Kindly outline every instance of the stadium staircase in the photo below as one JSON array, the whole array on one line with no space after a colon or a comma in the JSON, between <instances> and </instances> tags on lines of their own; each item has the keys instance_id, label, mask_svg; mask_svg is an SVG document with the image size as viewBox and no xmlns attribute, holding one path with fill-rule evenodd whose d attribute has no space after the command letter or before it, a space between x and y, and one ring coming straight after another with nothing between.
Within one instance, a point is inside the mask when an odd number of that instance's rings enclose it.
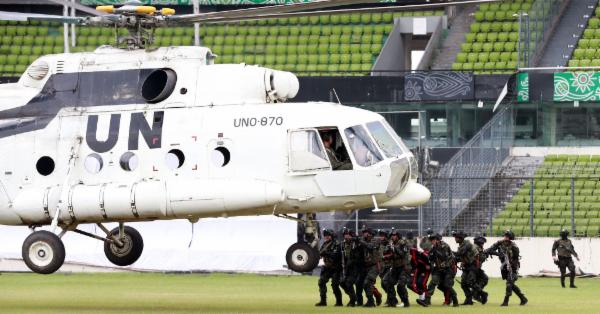
<instances>
[{"instance_id":1,"label":"stadium staircase","mask_svg":"<svg viewBox=\"0 0 600 314\"><path fill-rule=\"evenodd\" d=\"M596 237L600 235L600 156L594 155L548 155L535 172L533 183L533 205L531 203L531 182L525 182L504 208L493 220L493 235L501 235L503 230L512 229L518 236L530 236L530 211L533 206L534 216L534 235L542 237L548 236L557 237L562 228L571 229L571 212L573 208L576 236Z\"/></svg>"},{"instance_id":2,"label":"stadium staircase","mask_svg":"<svg viewBox=\"0 0 600 314\"><path fill-rule=\"evenodd\" d=\"M575 49L572 54L571 60L569 60L568 65L573 67L582 66L600 66L600 7L598 7L598 1L594 0L595 4L594 16L587 21L587 28L583 31L583 35L579 40Z\"/></svg>"},{"instance_id":3,"label":"stadium staircase","mask_svg":"<svg viewBox=\"0 0 600 314\"><path fill-rule=\"evenodd\" d=\"M243 22L225 25L205 25L200 28L201 43L219 56L216 63L238 63L257 64L271 68L296 72L300 75L335 75L337 71L347 75L368 75L394 25L394 19L398 17L419 16L443 16L444 10L391 13L353 14L284 18ZM0 75L10 76L22 74L28 65L41 55L63 52L63 38L62 25L42 22L27 23L11 21L0 21L0 36L2 44L0 48ZM114 31L110 28L88 27L77 27L77 45L71 48L72 52L92 51L101 45L114 44ZM163 46L194 45L194 31L193 27L156 28L155 46Z\"/></svg>"},{"instance_id":4,"label":"stadium staircase","mask_svg":"<svg viewBox=\"0 0 600 314\"><path fill-rule=\"evenodd\" d=\"M543 162L543 158L529 157L509 157L504 167L482 187L477 195L455 219L452 225L457 230L462 230L471 235L487 235L491 233L489 229L495 227L490 219L502 211L507 203L519 192L521 188L528 180L524 178L533 177L538 166Z\"/></svg>"},{"instance_id":5,"label":"stadium staircase","mask_svg":"<svg viewBox=\"0 0 600 314\"><path fill-rule=\"evenodd\" d=\"M570 0L566 5L561 18L555 27L555 31L550 38L548 44L544 50L538 66L543 67L547 67L566 66L573 53L579 39L581 37L590 17L594 14L594 12L599 0Z\"/></svg>"},{"instance_id":6,"label":"stadium staircase","mask_svg":"<svg viewBox=\"0 0 600 314\"><path fill-rule=\"evenodd\" d=\"M477 73L512 73L517 67L518 55L517 50L519 38L519 23L515 15L520 11L529 12L534 0L510 0L499 3L481 4L474 14L476 22L472 23L470 27L470 32L466 34L464 42L461 46L461 52L456 55L456 62L451 66L453 70L475 71Z\"/></svg>"},{"instance_id":7,"label":"stadium staircase","mask_svg":"<svg viewBox=\"0 0 600 314\"><path fill-rule=\"evenodd\" d=\"M478 74L509 74L514 72L520 64L526 65L537 56L540 47L544 47L548 41L548 31L556 21L555 13L564 0L507 0L497 3L485 3L480 5L474 14L475 22L470 25L470 31L464 36L464 41L461 45L461 51L456 56L455 61L452 65L452 69L458 71L472 71ZM526 23L529 29L519 23L519 13L526 13L531 23ZM529 39L522 38L526 32Z\"/></svg>"},{"instance_id":8,"label":"stadium staircase","mask_svg":"<svg viewBox=\"0 0 600 314\"><path fill-rule=\"evenodd\" d=\"M452 68L452 65L456 58L457 54L461 52L461 43L464 43L465 34L469 32L470 26L474 21L473 13L477 10L477 6L468 6L458 13L451 21L447 36L444 38L440 48L436 53L431 68L434 70L448 70Z\"/></svg>"}]
</instances>

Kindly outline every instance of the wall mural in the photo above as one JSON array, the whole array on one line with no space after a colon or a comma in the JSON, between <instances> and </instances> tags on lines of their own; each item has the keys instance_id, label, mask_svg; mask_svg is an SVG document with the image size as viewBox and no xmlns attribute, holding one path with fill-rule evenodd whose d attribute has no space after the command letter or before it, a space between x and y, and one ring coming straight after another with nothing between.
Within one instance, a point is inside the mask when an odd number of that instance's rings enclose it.
<instances>
[{"instance_id":1,"label":"wall mural","mask_svg":"<svg viewBox=\"0 0 600 314\"><path fill-rule=\"evenodd\" d=\"M474 79L472 73L460 72L429 72L427 73L413 73L406 75L404 87L404 97L405 101L425 101L429 100L433 101L448 100L462 100L474 98Z\"/></svg>"},{"instance_id":2,"label":"wall mural","mask_svg":"<svg viewBox=\"0 0 600 314\"><path fill-rule=\"evenodd\" d=\"M584 72L566 72L564 73L554 73L554 101L560 102L577 101L600 101L600 73Z\"/></svg>"}]
</instances>

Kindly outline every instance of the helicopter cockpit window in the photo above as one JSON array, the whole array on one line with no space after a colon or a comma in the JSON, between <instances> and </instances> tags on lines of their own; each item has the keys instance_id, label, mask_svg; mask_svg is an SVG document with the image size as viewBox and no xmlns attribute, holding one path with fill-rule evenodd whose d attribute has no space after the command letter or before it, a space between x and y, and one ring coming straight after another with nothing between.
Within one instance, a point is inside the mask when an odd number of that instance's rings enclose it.
<instances>
[{"instance_id":1,"label":"helicopter cockpit window","mask_svg":"<svg viewBox=\"0 0 600 314\"><path fill-rule=\"evenodd\" d=\"M345 136L346 136L351 150L357 163L363 167L367 167L375 164L383 160L383 159L377 147L371 140L366 130L360 124L346 129L345 130Z\"/></svg>"},{"instance_id":2,"label":"helicopter cockpit window","mask_svg":"<svg viewBox=\"0 0 600 314\"><path fill-rule=\"evenodd\" d=\"M352 170L353 168L348 152L345 146L340 133L337 128L319 128L319 132L323 143L325 148L325 151L331 164L333 170Z\"/></svg>"},{"instance_id":3,"label":"helicopter cockpit window","mask_svg":"<svg viewBox=\"0 0 600 314\"><path fill-rule=\"evenodd\" d=\"M330 165L327 159L326 153L317 130L309 129L311 130L302 130L292 131L290 134L290 169L293 171L310 171L330 169Z\"/></svg>"},{"instance_id":4,"label":"helicopter cockpit window","mask_svg":"<svg viewBox=\"0 0 600 314\"><path fill-rule=\"evenodd\" d=\"M404 153L410 153L411 151L396 133L389 123L387 121L383 120L383 124L388 131L391 135L396 141L399 145Z\"/></svg>"},{"instance_id":5,"label":"helicopter cockpit window","mask_svg":"<svg viewBox=\"0 0 600 314\"><path fill-rule=\"evenodd\" d=\"M367 127L372 136L379 147L384 153L389 158L393 157L397 157L403 154L403 152L401 148L395 140L390 134L381 122L375 121L376 122L367 123Z\"/></svg>"}]
</instances>

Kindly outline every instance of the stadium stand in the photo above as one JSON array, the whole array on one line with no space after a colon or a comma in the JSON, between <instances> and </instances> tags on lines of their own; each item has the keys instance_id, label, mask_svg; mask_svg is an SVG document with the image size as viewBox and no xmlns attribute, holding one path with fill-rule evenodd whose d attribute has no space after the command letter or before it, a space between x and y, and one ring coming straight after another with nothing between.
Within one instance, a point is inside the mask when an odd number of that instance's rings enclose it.
<instances>
[{"instance_id":1,"label":"stadium stand","mask_svg":"<svg viewBox=\"0 0 600 314\"><path fill-rule=\"evenodd\" d=\"M600 236L600 155L548 155L536 171L533 189L534 232L535 236L545 237L546 236L557 237L562 228L571 229L571 207L572 201L574 206L574 219L577 236ZM530 231L531 182L526 182L512 199L493 221L493 235L501 235L503 230L510 229L520 236L528 236ZM571 180L573 180L573 192Z\"/></svg>"},{"instance_id":2,"label":"stadium stand","mask_svg":"<svg viewBox=\"0 0 600 314\"><path fill-rule=\"evenodd\" d=\"M452 70L463 71L473 71L477 73L512 73L517 68L518 57L519 25L517 16L518 12L529 12L534 0L508 0L500 3L481 4L475 14L475 21L470 28L470 32L465 35L465 42L461 45L461 50L452 66Z\"/></svg>"},{"instance_id":3,"label":"stadium stand","mask_svg":"<svg viewBox=\"0 0 600 314\"><path fill-rule=\"evenodd\" d=\"M595 16L589 19L587 27L584 31L582 38L578 42L577 46L573 53L572 57L569 61L568 65L572 67L583 66L600 66L600 7L597 7L595 11Z\"/></svg>"},{"instance_id":4,"label":"stadium stand","mask_svg":"<svg viewBox=\"0 0 600 314\"><path fill-rule=\"evenodd\" d=\"M206 25L201 27L201 45L209 47L219 56L216 63L238 63L257 64L276 69L297 72L301 75L331 75L336 72L347 72L343 75L364 75L369 73L389 34L393 27L394 18L398 17L444 15L444 10L389 13L332 15L252 21L226 25ZM0 37L2 41L0 52L0 75L20 75L33 60L42 55L63 52L62 25L45 23L20 23L12 22L0 22ZM100 45L114 44L114 31L110 28L88 27L77 27L77 46L72 48L72 52L92 51ZM175 27L156 29L155 46L194 45L194 28Z\"/></svg>"}]
</instances>

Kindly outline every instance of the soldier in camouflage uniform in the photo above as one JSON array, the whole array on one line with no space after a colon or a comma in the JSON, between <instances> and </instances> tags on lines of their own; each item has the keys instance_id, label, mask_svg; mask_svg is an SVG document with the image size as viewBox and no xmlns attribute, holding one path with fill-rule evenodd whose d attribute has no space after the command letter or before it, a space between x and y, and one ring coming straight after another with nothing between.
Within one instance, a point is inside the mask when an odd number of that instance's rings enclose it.
<instances>
[{"instance_id":1,"label":"soldier in camouflage uniform","mask_svg":"<svg viewBox=\"0 0 600 314\"><path fill-rule=\"evenodd\" d=\"M429 227L426 231L426 236L425 236L421 238L419 246L422 250L427 251L431 250L432 246L431 242L429 238L430 237L433 235L433 230L430 228Z\"/></svg>"},{"instance_id":2,"label":"soldier in camouflage uniform","mask_svg":"<svg viewBox=\"0 0 600 314\"><path fill-rule=\"evenodd\" d=\"M360 244L363 250L364 264L364 276L363 287L367 301L364 305L364 307L375 307L374 293L376 280L379 274L381 258L377 240L373 238L373 231L367 228L363 230L363 237L360 241Z\"/></svg>"},{"instance_id":3,"label":"soldier in camouflage uniform","mask_svg":"<svg viewBox=\"0 0 600 314\"><path fill-rule=\"evenodd\" d=\"M406 287L410 276L410 253L409 255L410 248L406 242L402 240L402 238L397 230L393 230L391 233L391 241L385 252L384 258L391 261L391 269L385 276L382 281L382 286L388 295L389 299L387 306L394 307L398 305L398 301L396 297L396 288L404 307L408 307L410 306Z\"/></svg>"},{"instance_id":4,"label":"soldier in camouflage uniform","mask_svg":"<svg viewBox=\"0 0 600 314\"><path fill-rule=\"evenodd\" d=\"M457 261L461 263L462 276L461 279L461 287L465 295L465 300L462 305L473 305L473 298L480 299L481 292L476 284L477 272L476 258L479 253L475 247L470 241L465 239L466 235L463 231L453 232L456 243L460 245L454 255Z\"/></svg>"},{"instance_id":5,"label":"soldier in camouflage uniform","mask_svg":"<svg viewBox=\"0 0 600 314\"><path fill-rule=\"evenodd\" d=\"M355 285L359 276L359 264L360 256L362 253L358 248L357 240L353 230L344 228L342 234L344 239L341 245L342 261L342 272L341 285L345 292L349 297L350 299L347 306L352 307L356 306L356 298Z\"/></svg>"},{"instance_id":6,"label":"soldier in camouflage uniform","mask_svg":"<svg viewBox=\"0 0 600 314\"><path fill-rule=\"evenodd\" d=\"M453 289L455 274L453 267L454 263L453 258L452 251L448 244L442 241L442 237L440 234L436 234L429 237L429 239L433 247L432 248L429 254L432 270L431 280L428 286L428 290L424 301L419 299L418 298L417 303L423 306L427 306L431 305L431 296L434 294L436 287L445 292L448 292L454 307L458 306L457 296L455 290Z\"/></svg>"},{"instance_id":7,"label":"soldier in camouflage uniform","mask_svg":"<svg viewBox=\"0 0 600 314\"><path fill-rule=\"evenodd\" d=\"M520 305L525 305L528 301L527 299L515 282L518 280L518 272L520 265L520 252L517 246L512 240L514 240L514 233L507 229L504 233L504 238L496 243L486 250L484 252L488 255L498 255L502 263L501 268L502 279L506 280L505 298L501 306L507 306L513 291L520 299Z\"/></svg>"},{"instance_id":8,"label":"soldier in camouflage uniform","mask_svg":"<svg viewBox=\"0 0 600 314\"><path fill-rule=\"evenodd\" d=\"M414 232L410 231L406 233L406 237L405 241L406 245L410 248L417 248L417 240L414 236Z\"/></svg>"},{"instance_id":9,"label":"soldier in camouflage uniform","mask_svg":"<svg viewBox=\"0 0 600 314\"><path fill-rule=\"evenodd\" d=\"M579 261L578 255L575 251L572 242L568 239L569 231L563 229L560 233L561 238L555 241L552 248L552 255L555 263L559 268L561 275L561 286L565 289L565 284L566 268L568 268L570 273L570 288L576 288L574 283L575 277L575 268L572 257L573 255Z\"/></svg>"},{"instance_id":10,"label":"soldier in camouflage uniform","mask_svg":"<svg viewBox=\"0 0 600 314\"><path fill-rule=\"evenodd\" d=\"M486 304L488 299L488 293L483 290L488 283L488 277L482 268L482 264L484 263L487 258L487 256L484 252L483 246L487 241L485 237L479 236L474 238L474 242L478 253L476 257L476 263L475 261L476 269L476 282L475 284L480 292L480 295L473 298L483 304Z\"/></svg>"},{"instance_id":11,"label":"soldier in camouflage uniform","mask_svg":"<svg viewBox=\"0 0 600 314\"><path fill-rule=\"evenodd\" d=\"M324 262L324 266L321 271L320 277L318 283L320 295L320 301L314 305L317 306L327 306L326 298L327 290L326 284L331 278L331 284L336 300L335 306L343 306L342 299L342 294L340 288L340 279L342 270L340 249L340 245L335 238L334 230L328 229L323 230L324 241L319 251Z\"/></svg>"},{"instance_id":12,"label":"soldier in camouflage uniform","mask_svg":"<svg viewBox=\"0 0 600 314\"><path fill-rule=\"evenodd\" d=\"M378 233L378 245L379 253L381 260L381 265L379 273L379 277L381 281L383 290L387 292L383 284L383 280L386 275L390 270L392 265L390 258L386 258L387 251L390 243L388 231L384 229L379 229L377 233ZM388 305L390 301L390 296L388 293L385 304Z\"/></svg>"}]
</instances>

